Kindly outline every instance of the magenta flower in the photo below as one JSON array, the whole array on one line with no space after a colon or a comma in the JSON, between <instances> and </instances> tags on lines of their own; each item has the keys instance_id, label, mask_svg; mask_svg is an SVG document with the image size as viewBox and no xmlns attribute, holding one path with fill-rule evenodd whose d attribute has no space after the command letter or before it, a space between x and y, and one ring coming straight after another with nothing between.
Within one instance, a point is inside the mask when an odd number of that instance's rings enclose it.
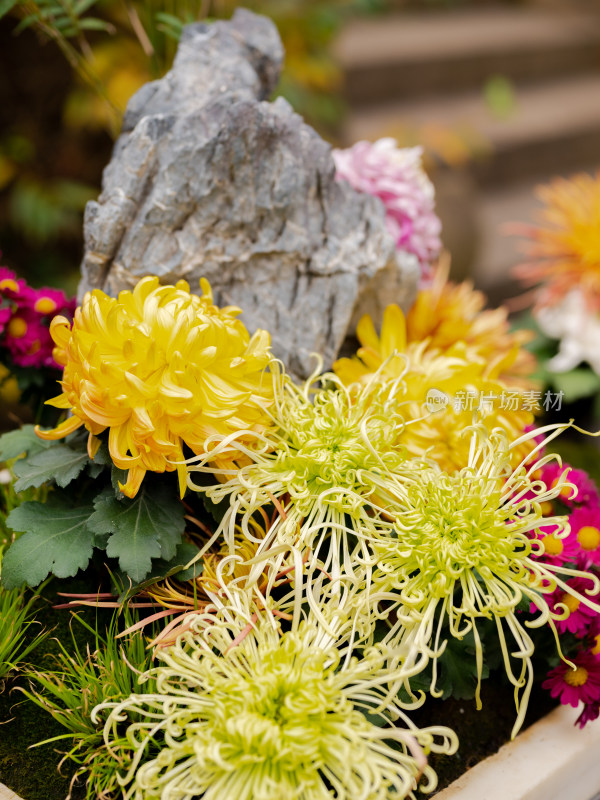
<instances>
[{"instance_id":1,"label":"magenta flower","mask_svg":"<svg viewBox=\"0 0 600 800\"><path fill-rule=\"evenodd\" d=\"M377 197L382 201L386 211L386 224L396 243L398 249L416 256L421 267L422 279L430 279L432 263L439 257L441 246L440 233L442 224L435 213L434 188L421 166L422 147L400 149L393 138L384 138L375 142L361 141L347 149L333 149L333 155L338 179L347 181L357 190Z\"/></svg>"},{"instance_id":2,"label":"magenta flower","mask_svg":"<svg viewBox=\"0 0 600 800\"><path fill-rule=\"evenodd\" d=\"M4 298L13 299L21 290L25 286L25 282L21 279L17 279L15 273L6 267L0 266L0 297Z\"/></svg>"},{"instance_id":3,"label":"magenta flower","mask_svg":"<svg viewBox=\"0 0 600 800\"><path fill-rule=\"evenodd\" d=\"M592 480L586 472L582 470L572 468L566 463L561 466L555 463L548 463L542 470L541 478L548 487L554 486L561 474L568 469L568 481L574 484L577 488L577 494L573 495L569 490L565 488L560 496L561 501L571 508L583 505L593 505L600 506L600 495L597 488Z\"/></svg>"},{"instance_id":4,"label":"magenta flower","mask_svg":"<svg viewBox=\"0 0 600 800\"><path fill-rule=\"evenodd\" d=\"M600 701L596 701L594 702L585 704L585 705L575 724L579 726L582 730L587 722L597 719L600 714Z\"/></svg>"},{"instance_id":5,"label":"magenta flower","mask_svg":"<svg viewBox=\"0 0 600 800\"><path fill-rule=\"evenodd\" d=\"M571 528L570 540L572 538L585 562L585 569L592 563L600 564L600 506L590 505L574 509L568 518Z\"/></svg>"},{"instance_id":6,"label":"magenta flower","mask_svg":"<svg viewBox=\"0 0 600 800\"><path fill-rule=\"evenodd\" d=\"M34 289L21 279L17 279L15 273L5 267L0 267L0 333L2 337L1 343L8 351L14 364L23 367L43 367L60 368L53 358L54 343L50 335L49 328L50 321L57 313L72 317L75 309L75 300L69 300L62 290L45 287L41 289Z\"/></svg>"},{"instance_id":7,"label":"magenta flower","mask_svg":"<svg viewBox=\"0 0 600 800\"><path fill-rule=\"evenodd\" d=\"M575 665L575 669L562 661L556 668L549 672L547 678L542 684L542 688L549 690L552 697L559 698L562 704L568 704L575 707L581 702L588 704L597 704L600 700L600 661L591 653L582 651L570 660Z\"/></svg>"},{"instance_id":8,"label":"magenta flower","mask_svg":"<svg viewBox=\"0 0 600 800\"><path fill-rule=\"evenodd\" d=\"M532 538L537 539L542 541L544 545L544 552L538 555L532 552L532 558L536 558L548 564L559 566L576 559L580 551L576 540L572 533L565 537L559 537L555 535L558 526L552 525L541 526L534 532Z\"/></svg>"},{"instance_id":9,"label":"magenta flower","mask_svg":"<svg viewBox=\"0 0 600 800\"><path fill-rule=\"evenodd\" d=\"M569 612L565 619L557 620L555 624L559 634L567 631L579 636L585 636L597 617L596 612L572 595L564 591L560 586L555 591L547 597L548 603L552 611L561 612L557 605L566 606ZM587 592L590 588L591 580L584 578L577 577L567 580L566 584L584 597L590 597Z\"/></svg>"}]
</instances>

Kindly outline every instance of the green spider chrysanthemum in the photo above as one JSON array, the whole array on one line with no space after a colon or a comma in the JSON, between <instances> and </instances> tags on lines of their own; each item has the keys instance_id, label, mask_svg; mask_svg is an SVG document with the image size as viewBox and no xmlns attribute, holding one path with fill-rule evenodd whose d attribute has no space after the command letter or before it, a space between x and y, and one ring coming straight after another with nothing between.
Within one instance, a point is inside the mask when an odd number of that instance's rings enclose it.
<instances>
[{"instance_id":1,"label":"green spider chrysanthemum","mask_svg":"<svg viewBox=\"0 0 600 800\"><path fill-rule=\"evenodd\" d=\"M481 677L483 656L476 620L489 619L496 623L507 675L515 687L515 699L518 713L513 736L523 722L533 678L531 658L535 645L525 628L549 624L556 636L554 621L567 615L551 609L544 597L558 587L599 612L600 607L567 584L565 579L576 575L589 578L589 595L598 593L600 581L588 573L544 563L531 557L544 549L541 543L530 538L540 525L555 525L559 538L569 535L566 517L542 517L540 504L556 498L568 484L565 472L556 486L549 489L534 476L544 464L559 457L551 454L536 458L543 446L539 444L514 472L510 465L512 451L529 438L552 431L546 442L559 433L555 426L526 434L510 444L500 428L488 435L483 428L474 427L469 466L452 476L435 468L423 468L402 487L394 535L383 532L371 544L375 559L365 566L370 605L378 616L394 620L383 643L404 652L425 652L434 662L431 692L435 693L436 661L444 646L440 644L445 623L451 636L461 639L471 631L475 640L478 681ZM535 620L524 621L517 608L524 599L535 605L540 613ZM506 640L505 627L516 645L516 652L511 652ZM511 656L521 662L518 676L512 671Z\"/></svg>"},{"instance_id":2,"label":"green spider chrysanthemum","mask_svg":"<svg viewBox=\"0 0 600 800\"><path fill-rule=\"evenodd\" d=\"M282 634L269 615L247 617L223 608L216 615L199 618L198 629L158 655L164 663L152 671L158 686L153 694L136 694L122 703L99 706L93 714L108 714L104 731L109 749L114 742L121 749L126 738L133 764L121 778L125 800L189 800L199 797L209 800L387 800L411 797L422 774L428 791L435 788L436 775L427 764L422 750L451 753L456 749L457 739L450 729L434 727L418 730L388 698L388 677L382 670L385 661L377 649L367 650L362 661L347 658L315 624L307 622ZM377 715L381 724L373 724L361 710ZM389 722L400 718L408 728L391 727ZM128 722L126 737L121 733Z\"/></svg>"},{"instance_id":3,"label":"green spider chrysanthemum","mask_svg":"<svg viewBox=\"0 0 600 800\"><path fill-rule=\"evenodd\" d=\"M403 474L410 474L416 461L407 464L404 446L395 444L404 422L394 394L401 391L401 378L382 394L378 375L367 385L355 391L345 388L336 376L328 374L320 377L334 387L315 391L315 375L300 388L284 375L275 395L273 429L262 435L256 435L257 447L251 448L233 437L216 443L209 456L234 449L250 463L233 473L228 481L208 487L196 485L192 477L194 471L213 473L215 468L206 466L207 458L191 459L188 463L190 488L206 492L216 503L228 497L229 507L216 535L223 534L232 548L236 523L248 538L253 539L250 520L265 507L274 506L278 512L258 546L257 559L276 545L295 548L299 552L312 551L310 567L320 558L322 568L329 571L333 580L340 576L342 563L351 570L353 548L358 545L367 558L366 544L379 528L391 528L388 504L394 492L390 491Z\"/></svg>"}]
</instances>

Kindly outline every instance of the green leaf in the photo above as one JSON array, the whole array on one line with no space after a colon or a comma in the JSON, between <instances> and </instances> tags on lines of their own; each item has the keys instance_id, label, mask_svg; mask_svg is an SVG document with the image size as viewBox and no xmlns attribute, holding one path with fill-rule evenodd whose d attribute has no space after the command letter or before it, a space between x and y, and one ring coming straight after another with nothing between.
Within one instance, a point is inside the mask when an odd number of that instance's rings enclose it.
<instances>
[{"instance_id":1,"label":"green leaf","mask_svg":"<svg viewBox=\"0 0 600 800\"><path fill-rule=\"evenodd\" d=\"M437 684L437 688L443 691L442 699L446 699L451 696L456 699L463 700L471 700L475 695L477 680L474 637L471 631L461 641L449 635L446 648L438 662L439 668ZM482 670L482 679L488 678L489 673L488 664L484 662Z\"/></svg>"},{"instance_id":2,"label":"green leaf","mask_svg":"<svg viewBox=\"0 0 600 800\"><path fill-rule=\"evenodd\" d=\"M95 510L87 524L95 534L111 533L106 549L108 556L118 558L120 568L136 583L142 581L152 569L152 559L160 558L168 561L175 556L185 527L184 509L178 498L166 488L147 479L134 499L119 499L109 490L102 493L94 502Z\"/></svg>"},{"instance_id":3,"label":"green leaf","mask_svg":"<svg viewBox=\"0 0 600 800\"><path fill-rule=\"evenodd\" d=\"M87 527L87 522L94 509L91 505L72 508L64 500L51 503L26 502L11 512L6 521L13 530L24 534L13 543L3 557L2 568L2 584L8 589L20 587L24 583L36 587L51 573L60 578L73 577L79 569L86 569L92 555L94 535Z\"/></svg>"},{"instance_id":4,"label":"green leaf","mask_svg":"<svg viewBox=\"0 0 600 800\"><path fill-rule=\"evenodd\" d=\"M17 4L18 0L0 0L0 19L11 11L13 7Z\"/></svg>"},{"instance_id":5,"label":"green leaf","mask_svg":"<svg viewBox=\"0 0 600 800\"><path fill-rule=\"evenodd\" d=\"M75 450L65 444L59 444L41 452L16 462L14 466L14 471L17 478L14 487L16 491L21 491L27 488L40 486L49 481L54 481L59 486L63 488L79 475L84 468L89 462L89 457L86 451Z\"/></svg>"},{"instance_id":6,"label":"green leaf","mask_svg":"<svg viewBox=\"0 0 600 800\"><path fill-rule=\"evenodd\" d=\"M179 581L187 581L199 576L203 570L203 561L198 561L188 569L183 569L199 552L198 547L186 541L179 543L174 557L169 561L159 559L152 561L151 573L140 583L130 586L128 581L121 580L121 584L128 587L119 598L120 605L131 597L162 579L175 575Z\"/></svg>"},{"instance_id":7,"label":"green leaf","mask_svg":"<svg viewBox=\"0 0 600 800\"><path fill-rule=\"evenodd\" d=\"M74 12L78 17L80 16L97 2L97 0L79 0L79 2L75 3L74 8Z\"/></svg>"},{"instance_id":8,"label":"green leaf","mask_svg":"<svg viewBox=\"0 0 600 800\"><path fill-rule=\"evenodd\" d=\"M96 18L88 18L79 21L78 25L80 30L100 30L109 32L112 30L112 26L108 23Z\"/></svg>"},{"instance_id":9,"label":"green leaf","mask_svg":"<svg viewBox=\"0 0 600 800\"><path fill-rule=\"evenodd\" d=\"M564 391L564 401L567 403L573 402L583 397L590 396L597 393L600 388L600 377L590 368L576 368L564 373L550 373L552 383L557 392Z\"/></svg>"},{"instance_id":10,"label":"green leaf","mask_svg":"<svg viewBox=\"0 0 600 800\"><path fill-rule=\"evenodd\" d=\"M24 425L22 428L5 433L0 438L0 461L7 461L18 457L26 453L30 455L40 452L53 446L53 442L45 441L36 435L34 425Z\"/></svg>"},{"instance_id":11,"label":"green leaf","mask_svg":"<svg viewBox=\"0 0 600 800\"><path fill-rule=\"evenodd\" d=\"M39 21L41 17L38 13L32 13L23 18L17 27L15 28L14 33L17 34L21 33L25 29L35 23Z\"/></svg>"},{"instance_id":12,"label":"green leaf","mask_svg":"<svg viewBox=\"0 0 600 800\"><path fill-rule=\"evenodd\" d=\"M113 465L111 472L111 482L116 495L121 500L124 496L119 488L119 484L124 485L127 480L128 470L123 470Z\"/></svg>"}]
</instances>

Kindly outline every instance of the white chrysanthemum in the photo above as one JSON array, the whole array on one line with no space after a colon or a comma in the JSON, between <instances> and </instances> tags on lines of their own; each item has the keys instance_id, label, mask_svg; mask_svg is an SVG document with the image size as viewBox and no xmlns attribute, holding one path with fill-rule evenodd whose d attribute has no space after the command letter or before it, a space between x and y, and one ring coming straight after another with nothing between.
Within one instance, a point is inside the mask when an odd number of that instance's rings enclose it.
<instances>
[{"instance_id":1,"label":"white chrysanthemum","mask_svg":"<svg viewBox=\"0 0 600 800\"><path fill-rule=\"evenodd\" d=\"M576 288L570 291L555 305L542 307L535 312L536 319L542 331L551 338L560 340L558 353L546 365L548 369L554 372L563 372L571 370L583 362L587 362L598 375L600 375L600 350L597 345L600 340L600 314L590 308L581 290Z\"/></svg>"}]
</instances>

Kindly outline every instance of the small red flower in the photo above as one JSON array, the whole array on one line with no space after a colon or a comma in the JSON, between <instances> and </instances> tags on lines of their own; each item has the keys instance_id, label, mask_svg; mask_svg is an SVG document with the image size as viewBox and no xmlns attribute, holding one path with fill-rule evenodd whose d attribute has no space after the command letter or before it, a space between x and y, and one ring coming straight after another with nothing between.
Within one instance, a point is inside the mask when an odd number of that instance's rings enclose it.
<instances>
[{"instance_id":1,"label":"small red flower","mask_svg":"<svg viewBox=\"0 0 600 800\"><path fill-rule=\"evenodd\" d=\"M582 701L587 704L594 704L600 702L600 661L592 654L581 650L572 660L574 667L562 662L555 668L548 673L548 678L542 683L542 688L549 690L552 697L559 698L562 704L568 704L575 707Z\"/></svg>"},{"instance_id":2,"label":"small red flower","mask_svg":"<svg viewBox=\"0 0 600 800\"><path fill-rule=\"evenodd\" d=\"M560 586L547 598L552 611L562 612L562 609L556 608L559 604L566 607L569 613L566 618L555 622L557 630L561 633L566 631L581 636L586 635L590 626L597 618L597 613L570 593L564 591ZM590 588L591 581L584 578L577 577L567 580L566 584L584 597L591 597L586 593Z\"/></svg>"},{"instance_id":3,"label":"small red flower","mask_svg":"<svg viewBox=\"0 0 600 800\"><path fill-rule=\"evenodd\" d=\"M582 730L587 722L597 719L600 714L600 701L595 702L586 704L585 705L583 710L577 719L575 724L579 726Z\"/></svg>"},{"instance_id":4,"label":"small red flower","mask_svg":"<svg viewBox=\"0 0 600 800\"><path fill-rule=\"evenodd\" d=\"M600 506L600 495L593 481L585 471L572 468L566 463L561 466L556 463L549 463L541 469L541 478L549 488L553 487L564 472L568 469L567 480L578 488L575 495L567 486L561 491L560 500L571 509L580 506Z\"/></svg>"},{"instance_id":5,"label":"small red flower","mask_svg":"<svg viewBox=\"0 0 600 800\"><path fill-rule=\"evenodd\" d=\"M579 552L584 559L586 565L593 563L600 564L600 506L592 505L574 509L569 517L569 521L571 528L571 533L569 538L573 538L576 543Z\"/></svg>"}]
</instances>

